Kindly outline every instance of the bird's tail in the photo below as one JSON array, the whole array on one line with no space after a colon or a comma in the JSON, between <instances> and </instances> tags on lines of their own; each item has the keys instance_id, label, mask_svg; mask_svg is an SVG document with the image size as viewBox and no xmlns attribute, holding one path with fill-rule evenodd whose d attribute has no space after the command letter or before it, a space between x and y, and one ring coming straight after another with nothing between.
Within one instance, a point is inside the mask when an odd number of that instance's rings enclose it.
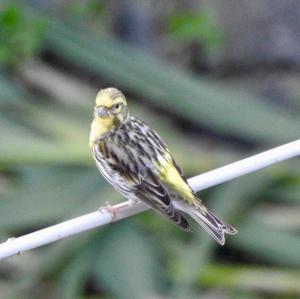
<instances>
[{"instance_id":1,"label":"bird's tail","mask_svg":"<svg viewBox=\"0 0 300 299\"><path fill-rule=\"evenodd\" d=\"M220 219L216 216L209 210L201 205L197 207L189 205L185 205L180 207L181 210L188 215L205 229L220 245L225 245L225 234L233 235L237 233L237 230L233 227L227 224ZM199 201L198 197L196 201Z\"/></svg>"}]
</instances>

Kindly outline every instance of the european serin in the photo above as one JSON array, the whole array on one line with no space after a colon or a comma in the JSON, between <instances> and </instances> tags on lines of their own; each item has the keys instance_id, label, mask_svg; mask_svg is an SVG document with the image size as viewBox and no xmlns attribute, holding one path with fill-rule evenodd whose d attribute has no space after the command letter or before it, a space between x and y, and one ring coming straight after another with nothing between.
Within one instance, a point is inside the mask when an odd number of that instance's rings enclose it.
<instances>
[{"instance_id":1,"label":"european serin","mask_svg":"<svg viewBox=\"0 0 300 299\"><path fill-rule=\"evenodd\" d=\"M94 111L94 119L92 123L89 142L93 157L99 170L107 180L116 189L127 198L136 201L142 201L155 211L173 221L183 229L189 231L189 225L183 214L187 214L203 227L219 244L223 245L225 241L224 234L236 234L236 229L219 219L203 205L202 201L196 197L189 185L182 171L175 161L165 143L158 134L143 122L134 117L130 116L125 96L117 88L108 88L100 90L96 98L96 105Z\"/></svg>"}]
</instances>

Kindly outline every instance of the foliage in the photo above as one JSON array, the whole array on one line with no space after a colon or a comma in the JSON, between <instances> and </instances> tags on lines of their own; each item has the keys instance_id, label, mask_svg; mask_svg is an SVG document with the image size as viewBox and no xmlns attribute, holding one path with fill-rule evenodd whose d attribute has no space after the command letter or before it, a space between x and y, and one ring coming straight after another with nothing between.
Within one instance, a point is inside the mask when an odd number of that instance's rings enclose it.
<instances>
[{"instance_id":1,"label":"foliage","mask_svg":"<svg viewBox=\"0 0 300 299\"><path fill-rule=\"evenodd\" d=\"M300 262L298 252L300 241L297 231L282 227L266 221L265 212L258 213L266 203L277 206L288 205L299 206L299 162L294 160L236 180L200 194L212 210L239 229L239 234L228 239L225 247L219 248L212 239L194 224L192 234L187 234L160 217L149 212L99 230L95 230L9 259L1 264L0 288L1 298L92 298L140 298L155 297L178 298L198 298L213 289L222 289L222 295L227 298L265 298L265 293L296 299L300 292L297 282L300 274ZM300 125L296 112L290 113L244 92L227 90L200 78L177 70L124 44L96 35L81 25L38 15L47 25L43 47L77 73L80 65L79 78L84 82L84 73L97 77L94 94L99 85L117 85L131 96L130 107L139 116L159 131L174 152L176 158L189 176L275 145L297 138ZM82 99L81 105L75 105L70 97L63 103L50 96L46 89L36 94L28 87L21 87L3 72L0 78L0 170L0 231L1 239L26 233L51 224L95 210L107 200L112 204L123 199L101 177L93 164L88 147L88 135L94 98ZM261 145L240 155L240 146L245 142ZM213 137L187 129L187 122L191 127L219 133ZM226 149L223 143L233 137L241 143ZM160 105L163 116L156 114Z\"/></svg>"},{"instance_id":2,"label":"foliage","mask_svg":"<svg viewBox=\"0 0 300 299\"><path fill-rule=\"evenodd\" d=\"M201 10L203 11L192 13L186 13L174 14L169 17L167 25L167 30L170 35L174 38L184 43L197 41L203 45L204 49L208 55L212 55L218 48L221 44L223 40L223 34L220 27L216 25L216 21L210 13L205 10Z\"/></svg>"},{"instance_id":3,"label":"foliage","mask_svg":"<svg viewBox=\"0 0 300 299\"><path fill-rule=\"evenodd\" d=\"M201 126L207 125L212 131L216 131L220 134L224 134L237 137L254 142L267 142L271 144L285 142L298 137L298 129L300 122L298 117L285 111L258 99L240 90L227 90L205 80L201 81L196 77L178 70L119 42L102 37L98 38L89 32L85 28L66 25L54 20L49 20L46 36L47 47L57 52L68 61L87 68L91 73L103 76L113 84L117 84L120 88L127 89L138 94L143 94L151 104L167 110L172 106L172 112L183 118L187 119Z\"/></svg>"},{"instance_id":4,"label":"foliage","mask_svg":"<svg viewBox=\"0 0 300 299\"><path fill-rule=\"evenodd\" d=\"M98 21L98 22L102 20L104 16L104 7L102 2L97 0L77 1L79 0L75 1L71 1L71 3L66 3L65 5L65 9L66 13L71 15L72 16L87 22L94 21Z\"/></svg>"},{"instance_id":5,"label":"foliage","mask_svg":"<svg viewBox=\"0 0 300 299\"><path fill-rule=\"evenodd\" d=\"M0 10L0 65L5 66L17 66L21 65L30 58L37 53L40 46L43 29L43 23L37 19L29 20L25 17L21 7L10 3Z\"/></svg>"}]
</instances>

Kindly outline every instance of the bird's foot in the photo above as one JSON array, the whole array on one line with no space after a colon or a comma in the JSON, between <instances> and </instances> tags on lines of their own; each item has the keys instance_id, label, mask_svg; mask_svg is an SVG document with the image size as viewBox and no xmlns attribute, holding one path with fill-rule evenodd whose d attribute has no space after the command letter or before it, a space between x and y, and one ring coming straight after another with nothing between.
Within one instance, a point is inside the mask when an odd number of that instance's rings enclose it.
<instances>
[{"instance_id":1,"label":"bird's foot","mask_svg":"<svg viewBox=\"0 0 300 299\"><path fill-rule=\"evenodd\" d=\"M99 212L103 213L105 210L105 212L109 212L112 216L111 222L109 223L114 223L116 220L117 216L117 212L122 210L122 209L130 207L135 205L140 201L136 199L129 199L129 200L118 204L113 206L106 202L106 206L102 207L99 208Z\"/></svg>"},{"instance_id":2,"label":"bird's foot","mask_svg":"<svg viewBox=\"0 0 300 299\"><path fill-rule=\"evenodd\" d=\"M132 206L136 205L139 201L140 200L134 199L129 199L128 201L128 205L131 206Z\"/></svg>"},{"instance_id":3,"label":"bird's foot","mask_svg":"<svg viewBox=\"0 0 300 299\"><path fill-rule=\"evenodd\" d=\"M103 211L109 212L111 215L112 216L111 221L110 223L114 223L116 219L116 213L118 209L111 205L110 204L110 203L106 201L106 203L105 201L106 206L102 207L99 208L99 212L103 213Z\"/></svg>"}]
</instances>

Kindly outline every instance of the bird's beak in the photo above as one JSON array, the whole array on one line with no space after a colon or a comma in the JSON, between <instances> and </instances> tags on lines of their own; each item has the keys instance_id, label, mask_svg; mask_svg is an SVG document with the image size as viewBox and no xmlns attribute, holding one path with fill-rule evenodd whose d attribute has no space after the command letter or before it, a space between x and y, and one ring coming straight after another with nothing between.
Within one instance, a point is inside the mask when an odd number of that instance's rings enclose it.
<instances>
[{"instance_id":1,"label":"bird's beak","mask_svg":"<svg viewBox=\"0 0 300 299\"><path fill-rule=\"evenodd\" d=\"M96 116L100 117L101 118L105 118L109 116L109 109L103 106L100 106L95 108L95 112Z\"/></svg>"}]
</instances>

